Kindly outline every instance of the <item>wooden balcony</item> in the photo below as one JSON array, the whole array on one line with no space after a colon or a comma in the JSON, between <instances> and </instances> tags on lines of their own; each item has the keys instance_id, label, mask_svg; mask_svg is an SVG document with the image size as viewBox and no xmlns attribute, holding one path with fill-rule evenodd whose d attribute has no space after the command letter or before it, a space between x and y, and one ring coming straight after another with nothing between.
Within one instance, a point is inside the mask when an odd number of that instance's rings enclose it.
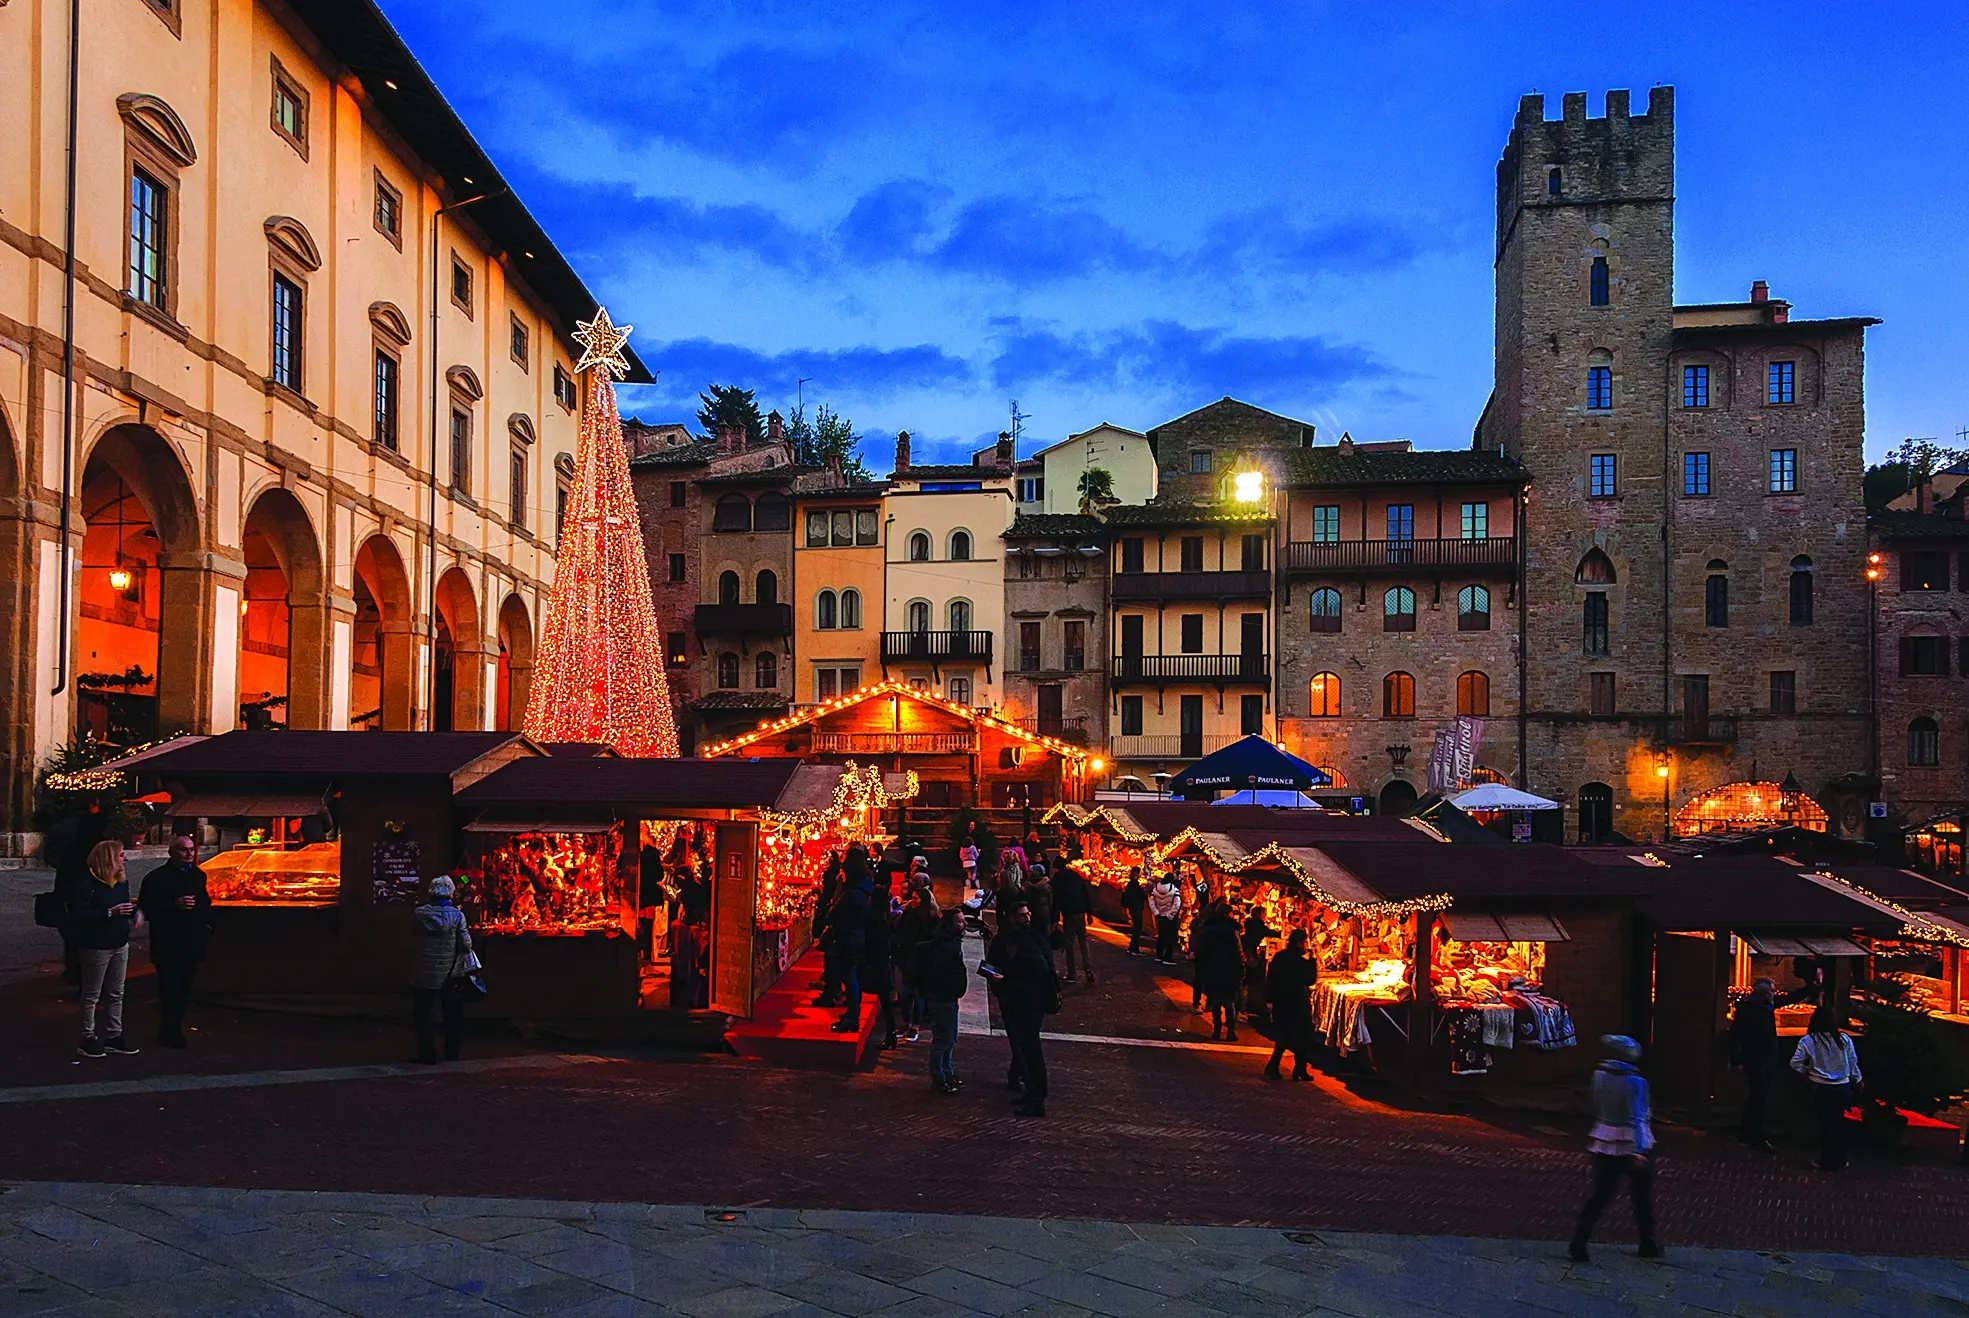
<instances>
[{"instance_id":1,"label":"wooden balcony","mask_svg":"<svg viewBox=\"0 0 1969 1318\"><path fill-rule=\"evenodd\" d=\"M1117 656L1112 660L1109 682L1115 686L1139 683L1164 684L1173 682L1246 683L1269 686L1269 656L1262 654L1177 654L1173 655Z\"/></svg>"},{"instance_id":2,"label":"wooden balcony","mask_svg":"<svg viewBox=\"0 0 1969 1318\"><path fill-rule=\"evenodd\" d=\"M860 755L966 755L977 753L978 738L975 733L815 732L812 737L812 753L819 754Z\"/></svg>"},{"instance_id":3,"label":"wooden balcony","mask_svg":"<svg viewBox=\"0 0 1969 1318\"><path fill-rule=\"evenodd\" d=\"M1176 572L1118 572L1111 577L1111 598L1118 603L1148 603L1205 599L1268 599L1272 591L1272 574L1264 571L1180 571Z\"/></svg>"},{"instance_id":4,"label":"wooden balcony","mask_svg":"<svg viewBox=\"0 0 1969 1318\"><path fill-rule=\"evenodd\" d=\"M1665 740L1671 744L1693 746L1721 746L1734 744L1738 738L1737 718L1733 715L1710 714L1702 716L1674 715L1665 720L1667 726Z\"/></svg>"},{"instance_id":5,"label":"wooden balcony","mask_svg":"<svg viewBox=\"0 0 1969 1318\"><path fill-rule=\"evenodd\" d=\"M939 663L968 661L988 664L992 662L994 633L987 631L886 631L882 633L882 662L897 663L914 661Z\"/></svg>"},{"instance_id":6,"label":"wooden balcony","mask_svg":"<svg viewBox=\"0 0 1969 1318\"><path fill-rule=\"evenodd\" d=\"M1082 716L1047 718L1036 716L1028 716L1013 720L1023 731L1037 735L1054 737L1073 744L1084 746L1088 744L1087 720Z\"/></svg>"},{"instance_id":7,"label":"wooden balcony","mask_svg":"<svg viewBox=\"0 0 1969 1318\"><path fill-rule=\"evenodd\" d=\"M1348 541L1290 542L1285 547L1285 571L1294 574L1380 573L1411 574L1419 570L1432 571L1491 570L1502 569L1515 570L1519 562L1518 541L1513 537L1493 537L1481 539L1388 539Z\"/></svg>"},{"instance_id":8,"label":"wooden balcony","mask_svg":"<svg viewBox=\"0 0 1969 1318\"><path fill-rule=\"evenodd\" d=\"M1110 742L1111 757L1115 760L1193 760L1222 749L1240 739L1238 734L1216 733L1206 735L1173 733L1124 736L1114 736Z\"/></svg>"}]
</instances>

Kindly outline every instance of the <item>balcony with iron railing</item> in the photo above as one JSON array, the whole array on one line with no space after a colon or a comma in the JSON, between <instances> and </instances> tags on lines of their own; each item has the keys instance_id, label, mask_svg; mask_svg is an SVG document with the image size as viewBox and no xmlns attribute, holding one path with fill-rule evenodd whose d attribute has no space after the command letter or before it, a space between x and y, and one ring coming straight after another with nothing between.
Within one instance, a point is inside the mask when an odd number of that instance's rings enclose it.
<instances>
[{"instance_id":1,"label":"balcony with iron railing","mask_svg":"<svg viewBox=\"0 0 1969 1318\"><path fill-rule=\"evenodd\" d=\"M1200 599L1266 599L1272 592L1272 575L1265 571L1177 571L1173 572L1116 572L1111 579L1111 597L1116 602L1159 602Z\"/></svg>"},{"instance_id":2,"label":"balcony with iron railing","mask_svg":"<svg viewBox=\"0 0 1969 1318\"><path fill-rule=\"evenodd\" d=\"M792 633L792 610L789 604L761 604L719 603L696 605L693 617L694 628L699 636L722 635L757 635L786 636Z\"/></svg>"},{"instance_id":3,"label":"balcony with iron railing","mask_svg":"<svg viewBox=\"0 0 1969 1318\"><path fill-rule=\"evenodd\" d=\"M811 737L811 752L817 754L862 755L922 755L975 754L978 747L978 734L971 732L817 732Z\"/></svg>"},{"instance_id":4,"label":"balcony with iron railing","mask_svg":"<svg viewBox=\"0 0 1969 1318\"><path fill-rule=\"evenodd\" d=\"M1077 745L1084 746L1088 744L1087 720L1082 716L1066 717L1027 716L1013 720L1023 731L1036 735L1053 737Z\"/></svg>"},{"instance_id":5,"label":"balcony with iron railing","mask_svg":"<svg viewBox=\"0 0 1969 1318\"><path fill-rule=\"evenodd\" d=\"M1222 749L1240 739L1241 734L1219 733L1175 733L1171 734L1117 735L1110 740L1111 757L1115 760L1193 760Z\"/></svg>"},{"instance_id":6,"label":"balcony with iron railing","mask_svg":"<svg viewBox=\"0 0 1969 1318\"><path fill-rule=\"evenodd\" d=\"M1110 677L1111 684L1184 682L1253 683L1269 685L1269 656L1262 653L1231 654L1120 655L1111 660Z\"/></svg>"},{"instance_id":7,"label":"balcony with iron railing","mask_svg":"<svg viewBox=\"0 0 1969 1318\"><path fill-rule=\"evenodd\" d=\"M882 633L882 658L884 662L939 662L970 661L990 664L992 660L994 635L991 631L970 630L966 631L886 631Z\"/></svg>"},{"instance_id":8,"label":"balcony with iron railing","mask_svg":"<svg viewBox=\"0 0 1969 1318\"><path fill-rule=\"evenodd\" d=\"M1697 746L1734 744L1738 737L1738 721L1735 715L1705 714L1697 715L1679 714L1666 718L1665 740L1670 744Z\"/></svg>"},{"instance_id":9,"label":"balcony with iron railing","mask_svg":"<svg viewBox=\"0 0 1969 1318\"><path fill-rule=\"evenodd\" d=\"M1515 569L1519 560L1518 541L1513 536L1463 539L1392 539L1289 542L1286 546L1285 565L1289 573L1380 572L1406 573L1418 569L1452 570L1473 569Z\"/></svg>"}]
</instances>

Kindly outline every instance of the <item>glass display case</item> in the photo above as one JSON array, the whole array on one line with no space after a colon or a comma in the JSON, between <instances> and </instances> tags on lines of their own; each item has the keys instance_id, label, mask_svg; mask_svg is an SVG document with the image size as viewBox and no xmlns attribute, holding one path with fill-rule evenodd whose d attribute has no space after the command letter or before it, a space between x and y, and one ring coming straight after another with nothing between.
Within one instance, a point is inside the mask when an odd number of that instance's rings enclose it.
<instances>
[{"instance_id":1,"label":"glass display case","mask_svg":"<svg viewBox=\"0 0 1969 1318\"><path fill-rule=\"evenodd\" d=\"M337 841L298 844L249 840L201 862L212 901L220 905L332 906L339 902L341 883L341 843Z\"/></svg>"}]
</instances>

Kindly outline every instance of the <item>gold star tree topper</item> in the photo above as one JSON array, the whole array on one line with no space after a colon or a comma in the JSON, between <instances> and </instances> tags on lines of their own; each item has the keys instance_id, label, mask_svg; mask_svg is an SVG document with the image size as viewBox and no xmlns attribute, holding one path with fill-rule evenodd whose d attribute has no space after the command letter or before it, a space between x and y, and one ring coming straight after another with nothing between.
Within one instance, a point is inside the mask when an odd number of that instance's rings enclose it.
<instances>
[{"instance_id":1,"label":"gold star tree topper","mask_svg":"<svg viewBox=\"0 0 1969 1318\"><path fill-rule=\"evenodd\" d=\"M629 368L621 350L634 326L613 324L605 308L598 306L594 318L585 322L577 322L577 328L573 336L586 350L575 368L578 374L597 368L608 370L615 378L626 378Z\"/></svg>"}]
</instances>

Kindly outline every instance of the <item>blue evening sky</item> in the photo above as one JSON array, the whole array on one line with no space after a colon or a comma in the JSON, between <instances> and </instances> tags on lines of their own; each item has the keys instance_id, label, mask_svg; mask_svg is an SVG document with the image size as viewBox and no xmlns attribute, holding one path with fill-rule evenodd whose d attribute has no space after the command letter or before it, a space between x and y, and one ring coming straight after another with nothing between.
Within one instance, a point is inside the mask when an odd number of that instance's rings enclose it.
<instances>
[{"instance_id":1,"label":"blue evening sky","mask_svg":"<svg viewBox=\"0 0 1969 1318\"><path fill-rule=\"evenodd\" d=\"M623 400L647 420L689 420L698 390L715 381L756 388L762 408L823 402L854 419L882 471L899 427L946 461L1004 429L1013 398L1029 416L1027 449L1106 420L1141 430L1227 394L1319 424L1322 439L1407 437L1424 447L1465 447L1490 386L1494 167L1521 92L1589 91L1596 116L1606 88L1675 84L1678 122L1678 301L1736 301L1761 277L1803 317L1870 314L1867 452L1969 426L1969 269L1957 241L1969 204L1969 155L1957 103L1969 76L1964 10L1954 3L1731 5L1120 3L780 4L580 0L384 0L385 8L458 109L662 378Z\"/></svg>"}]
</instances>

